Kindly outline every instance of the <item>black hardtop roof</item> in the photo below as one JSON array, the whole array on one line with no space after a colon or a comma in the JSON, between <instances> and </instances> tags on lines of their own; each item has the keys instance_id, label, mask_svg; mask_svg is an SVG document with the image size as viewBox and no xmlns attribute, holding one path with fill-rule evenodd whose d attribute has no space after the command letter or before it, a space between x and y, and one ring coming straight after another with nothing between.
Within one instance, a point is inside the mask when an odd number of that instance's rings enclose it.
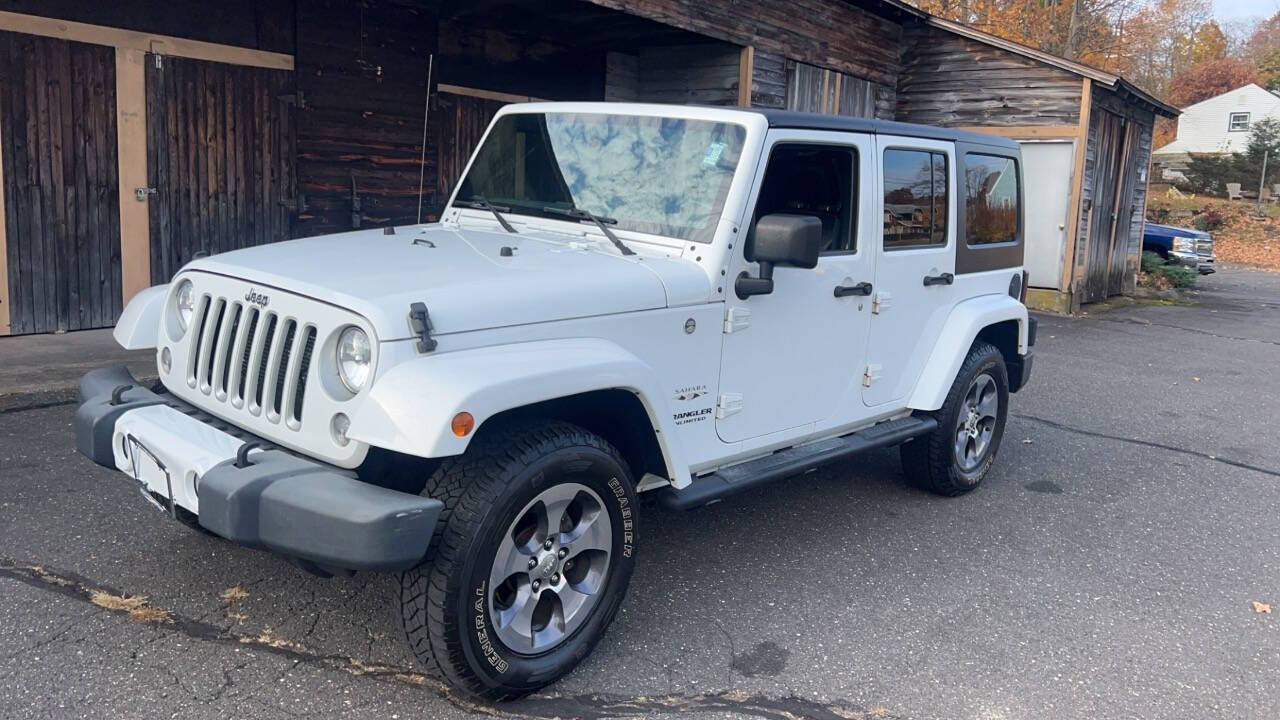
<instances>
[{"instance_id":1,"label":"black hardtop roof","mask_svg":"<svg viewBox=\"0 0 1280 720\"><path fill-rule=\"evenodd\" d=\"M1021 147L1016 141L995 135L910 123L825 114L755 108L751 110L765 116L771 128L800 129L894 135L934 140L967 142L1016 151Z\"/></svg>"}]
</instances>

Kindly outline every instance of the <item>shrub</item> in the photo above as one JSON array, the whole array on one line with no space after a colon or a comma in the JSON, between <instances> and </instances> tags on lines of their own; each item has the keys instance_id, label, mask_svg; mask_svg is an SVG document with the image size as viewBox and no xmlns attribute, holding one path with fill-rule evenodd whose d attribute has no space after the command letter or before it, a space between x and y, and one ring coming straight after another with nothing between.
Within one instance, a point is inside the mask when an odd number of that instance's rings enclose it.
<instances>
[{"instance_id":1,"label":"shrub","mask_svg":"<svg viewBox=\"0 0 1280 720\"><path fill-rule=\"evenodd\" d=\"M1197 270L1179 265L1168 263L1156 253L1144 251L1141 257L1141 270L1138 284L1158 289L1177 288L1189 288L1194 287L1199 276Z\"/></svg>"},{"instance_id":2,"label":"shrub","mask_svg":"<svg viewBox=\"0 0 1280 720\"><path fill-rule=\"evenodd\" d=\"M1168 277L1174 287L1179 288L1190 288L1194 287L1199 276L1198 270L1183 266L1170 264L1165 266L1162 270L1165 276Z\"/></svg>"},{"instance_id":3,"label":"shrub","mask_svg":"<svg viewBox=\"0 0 1280 720\"><path fill-rule=\"evenodd\" d=\"M1167 206L1149 205L1147 209L1147 221L1152 223L1161 224L1167 224L1171 217L1172 209Z\"/></svg>"},{"instance_id":4,"label":"shrub","mask_svg":"<svg viewBox=\"0 0 1280 720\"><path fill-rule=\"evenodd\" d=\"M1206 232L1213 232L1219 229L1225 224L1226 220L1224 214L1213 209L1207 209L1206 211L1195 216L1192 221L1192 225L1197 229Z\"/></svg>"},{"instance_id":5,"label":"shrub","mask_svg":"<svg viewBox=\"0 0 1280 720\"><path fill-rule=\"evenodd\" d=\"M1141 257L1141 271L1149 275L1154 275L1166 264L1164 259L1156 253L1149 251L1143 251Z\"/></svg>"}]
</instances>

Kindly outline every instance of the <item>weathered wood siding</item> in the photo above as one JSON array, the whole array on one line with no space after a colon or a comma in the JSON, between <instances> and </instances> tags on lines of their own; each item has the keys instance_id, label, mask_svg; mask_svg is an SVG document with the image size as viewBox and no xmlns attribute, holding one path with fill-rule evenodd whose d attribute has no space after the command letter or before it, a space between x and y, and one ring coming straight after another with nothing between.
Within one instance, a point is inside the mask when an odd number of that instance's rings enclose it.
<instances>
[{"instance_id":1,"label":"weathered wood siding","mask_svg":"<svg viewBox=\"0 0 1280 720\"><path fill-rule=\"evenodd\" d=\"M183 2L172 0L112 0L105 2L87 2L83 0L0 0L0 10L196 40L259 50L291 54L294 50L294 0L218 0L214 2Z\"/></svg>"},{"instance_id":2,"label":"weathered wood siding","mask_svg":"<svg viewBox=\"0 0 1280 720\"><path fill-rule=\"evenodd\" d=\"M9 296L0 300L9 304L12 335L113 326L122 308L114 50L104 47L0 31L0 118L5 202Z\"/></svg>"},{"instance_id":3,"label":"weathered wood siding","mask_svg":"<svg viewBox=\"0 0 1280 720\"><path fill-rule=\"evenodd\" d=\"M1148 178L1146 172L1149 165L1154 118L1154 113L1137 105L1125 102L1114 93L1096 87L1091 95L1095 114L1104 111L1110 115L1121 118L1123 125L1123 152L1115 183L1107 192L1115 193L1114 207L1115 220L1110 237L1101 239L1109 246L1106 275L1106 295L1114 295L1130 291L1135 287L1140 259Z\"/></svg>"},{"instance_id":4,"label":"weathered wood siding","mask_svg":"<svg viewBox=\"0 0 1280 720\"><path fill-rule=\"evenodd\" d=\"M522 33L523 25L504 25L480 11L457 20L440 19L436 82L440 83L551 100L598 100L603 98L605 79L605 50L576 47L572 40L585 38L550 38Z\"/></svg>"},{"instance_id":5,"label":"weathered wood siding","mask_svg":"<svg viewBox=\"0 0 1280 720\"><path fill-rule=\"evenodd\" d=\"M902 31L901 25L841 1L820 0L588 0L595 4L652 20L741 46L752 46L761 51L848 73L886 85L896 85L900 64L899 49Z\"/></svg>"},{"instance_id":6,"label":"weathered wood siding","mask_svg":"<svg viewBox=\"0 0 1280 720\"><path fill-rule=\"evenodd\" d=\"M432 124L433 146L439 149L436 154L437 169L434 186L437 190L427 206L434 214L443 207L493 117L505 103L488 99L438 92L433 98L433 117Z\"/></svg>"},{"instance_id":7,"label":"weathered wood siding","mask_svg":"<svg viewBox=\"0 0 1280 720\"><path fill-rule=\"evenodd\" d=\"M151 231L151 282L167 283L178 269L200 251L213 254L291 238L291 212L285 203L295 198L293 104L283 99L293 93L293 73L171 57L150 56L146 66L148 152L148 184L157 190L148 202Z\"/></svg>"},{"instance_id":8,"label":"weathered wood siding","mask_svg":"<svg viewBox=\"0 0 1280 720\"><path fill-rule=\"evenodd\" d=\"M604 99L609 102L637 102L639 98L639 55L617 52L609 52L606 56L605 86Z\"/></svg>"},{"instance_id":9,"label":"weathered wood siding","mask_svg":"<svg viewBox=\"0 0 1280 720\"><path fill-rule=\"evenodd\" d=\"M781 55L760 50L756 48L753 55L751 102L752 107L782 109L786 108L787 81L786 58Z\"/></svg>"},{"instance_id":10,"label":"weathered wood siding","mask_svg":"<svg viewBox=\"0 0 1280 720\"><path fill-rule=\"evenodd\" d=\"M855 117L893 119L894 107L885 99L890 96L881 91L886 87L846 74L798 62L788 63L786 108L797 111L845 115Z\"/></svg>"},{"instance_id":11,"label":"weathered wood siding","mask_svg":"<svg viewBox=\"0 0 1280 720\"><path fill-rule=\"evenodd\" d=\"M1116 212L1116 189L1122 177L1121 166L1124 149L1124 123L1122 118L1101 108L1095 108L1091 120L1090 132L1094 155L1089 193L1085 200L1088 238L1087 236L1082 302L1095 302L1106 298L1110 264L1110 240Z\"/></svg>"},{"instance_id":12,"label":"weathered wood siding","mask_svg":"<svg viewBox=\"0 0 1280 720\"><path fill-rule=\"evenodd\" d=\"M639 100L645 102L709 105L737 105L738 91L741 50L737 47L719 43L670 47L645 47L639 51Z\"/></svg>"},{"instance_id":13,"label":"weathered wood siding","mask_svg":"<svg viewBox=\"0 0 1280 720\"><path fill-rule=\"evenodd\" d=\"M387 0L364 0L358 4L341 0L298 0L296 73L303 104L297 115L298 191L305 196L308 209L296 218L295 235L314 235L380 225L415 222L417 216L419 175L429 55L435 51L437 24L433 14ZM434 193L435 168L429 151L426 193Z\"/></svg>"},{"instance_id":14,"label":"weathered wood siding","mask_svg":"<svg viewBox=\"0 0 1280 720\"><path fill-rule=\"evenodd\" d=\"M720 43L674 46L644 46L633 54L610 51L605 58L604 100L611 101L712 105L737 105L741 52L739 47Z\"/></svg>"},{"instance_id":15,"label":"weathered wood siding","mask_svg":"<svg viewBox=\"0 0 1280 720\"><path fill-rule=\"evenodd\" d=\"M903 46L905 62L896 86L896 115L899 120L942 126L992 126L1073 125L1078 122L1081 99L1081 82L1078 76L1025 57L934 28L918 26L906 31Z\"/></svg>"}]
</instances>

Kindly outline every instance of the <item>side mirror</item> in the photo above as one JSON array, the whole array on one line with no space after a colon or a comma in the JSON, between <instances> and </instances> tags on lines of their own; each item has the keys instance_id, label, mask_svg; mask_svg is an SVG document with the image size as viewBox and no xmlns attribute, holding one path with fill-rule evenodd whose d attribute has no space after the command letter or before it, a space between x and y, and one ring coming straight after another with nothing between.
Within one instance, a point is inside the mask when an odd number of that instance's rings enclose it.
<instances>
[{"instance_id":1,"label":"side mirror","mask_svg":"<svg viewBox=\"0 0 1280 720\"><path fill-rule=\"evenodd\" d=\"M775 266L780 265L802 268L816 268L822 240L822 222L817 218L809 215L771 214L760 218L753 227L746 251L746 259L760 264L760 277L751 277L744 270L735 281L735 292L741 300L754 295L770 294L773 290L773 271Z\"/></svg>"}]
</instances>

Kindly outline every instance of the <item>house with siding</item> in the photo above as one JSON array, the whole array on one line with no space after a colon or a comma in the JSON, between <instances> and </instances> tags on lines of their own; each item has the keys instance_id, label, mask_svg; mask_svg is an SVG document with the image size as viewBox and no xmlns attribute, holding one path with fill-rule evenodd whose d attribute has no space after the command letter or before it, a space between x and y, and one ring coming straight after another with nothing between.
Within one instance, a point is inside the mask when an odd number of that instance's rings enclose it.
<instances>
[{"instance_id":1,"label":"house with siding","mask_svg":"<svg viewBox=\"0 0 1280 720\"><path fill-rule=\"evenodd\" d=\"M1264 119L1280 119L1280 96L1256 84L1249 84L1183 108L1179 117L1175 140L1153 151L1153 161L1162 171L1163 179L1170 180L1186 179L1182 172L1192 154L1218 155L1240 153L1246 149L1253 124Z\"/></svg>"},{"instance_id":2,"label":"house with siding","mask_svg":"<svg viewBox=\"0 0 1280 720\"><path fill-rule=\"evenodd\" d=\"M1067 311L1131 287L1136 269L1153 117L1177 113L1120 78L930 16L897 0L361 0L132 0L94 4L68 0L0 0L0 336L111 326L132 293L167 279L192 256L292 238L435 219L494 113L505 103L529 100L612 100L777 108L963 127L1019 139L1025 152L1027 263L1037 303Z\"/></svg>"}]
</instances>

